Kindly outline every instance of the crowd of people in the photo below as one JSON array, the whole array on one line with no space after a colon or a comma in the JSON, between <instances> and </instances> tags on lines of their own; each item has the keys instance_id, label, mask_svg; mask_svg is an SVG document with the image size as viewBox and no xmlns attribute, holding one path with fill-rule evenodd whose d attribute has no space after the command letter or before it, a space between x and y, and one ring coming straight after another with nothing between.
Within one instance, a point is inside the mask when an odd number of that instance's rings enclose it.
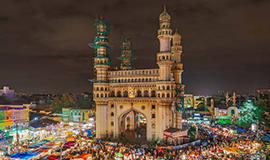
<instances>
[{"instance_id":1,"label":"crowd of people","mask_svg":"<svg viewBox=\"0 0 270 160\"><path fill-rule=\"evenodd\" d=\"M177 150L169 149L159 149L159 147L152 145L143 145L145 146L137 145L126 144L110 145L104 141L77 141L73 147L69 148L63 148L62 153L63 159L71 159L76 155L83 155L90 154L92 159L99 159L103 160L116 159L161 159L178 160L191 159L189 160L198 159L261 159L265 157L263 152L262 146L266 144L259 139L256 139L256 134L248 133L236 133L235 129L233 133L231 129L224 128L210 127L199 127L199 132L198 138L202 140L202 144L197 146L189 146L185 148ZM76 139L82 139L81 135L77 135ZM60 147L59 149L55 151L60 151Z\"/></svg>"},{"instance_id":2,"label":"crowd of people","mask_svg":"<svg viewBox=\"0 0 270 160\"><path fill-rule=\"evenodd\" d=\"M189 146L180 149L162 148L158 142L156 145L150 144L146 145L115 143L90 138L83 135L83 131L76 134L71 134L67 137L73 137L72 145L66 145L68 141L64 141L51 149L49 149L47 154L36 159L42 159L46 160L55 159L78 159L78 157L82 157L82 159L91 160L96 160L125 159L130 160L141 159L145 160L156 159L181 160L190 159L188 160L216 159L264 159L268 148L269 151L270 146L259 138L257 138L262 136L254 133L243 133L231 128L222 127L200 126L195 126L199 128L196 137L201 140L201 144L193 146Z\"/></svg>"}]
</instances>

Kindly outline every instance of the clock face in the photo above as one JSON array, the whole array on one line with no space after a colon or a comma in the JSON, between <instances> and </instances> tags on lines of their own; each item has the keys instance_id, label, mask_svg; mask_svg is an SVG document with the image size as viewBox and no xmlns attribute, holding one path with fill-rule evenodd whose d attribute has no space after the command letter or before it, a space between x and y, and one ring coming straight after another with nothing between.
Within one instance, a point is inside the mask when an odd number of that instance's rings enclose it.
<instances>
[{"instance_id":1,"label":"clock face","mask_svg":"<svg viewBox=\"0 0 270 160\"><path fill-rule=\"evenodd\" d=\"M128 88L129 92L127 93L129 93L128 97L131 98L135 98L135 93L134 88L130 87Z\"/></svg>"}]
</instances>

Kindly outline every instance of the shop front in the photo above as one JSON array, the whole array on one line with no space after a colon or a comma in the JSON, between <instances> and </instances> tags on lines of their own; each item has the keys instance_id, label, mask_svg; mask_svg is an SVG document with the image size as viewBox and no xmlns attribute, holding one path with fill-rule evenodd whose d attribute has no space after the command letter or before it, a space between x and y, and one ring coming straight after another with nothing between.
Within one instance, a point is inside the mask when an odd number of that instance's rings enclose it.
<instances>
[{"instance_id":1,"label":"shop front","mask_svg":"<svg viewBox=\"0 0 270 160\"><path fill-rule=\"evenodd\" d=\"M188 135L187 130L182 130L175 128L169 128L163 131L165 132L163 133L165 142L167 144L173 145L177 145L183 143L184 137L185 139Z\"/></svg>"}]
</instances>

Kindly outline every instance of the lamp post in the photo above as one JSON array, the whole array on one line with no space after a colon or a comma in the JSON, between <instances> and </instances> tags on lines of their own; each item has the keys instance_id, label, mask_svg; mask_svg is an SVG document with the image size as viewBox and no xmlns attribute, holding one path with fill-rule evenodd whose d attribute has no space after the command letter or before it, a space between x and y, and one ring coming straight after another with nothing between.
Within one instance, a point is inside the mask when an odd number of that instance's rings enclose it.
<instances>
[{"instance_id":1,"label":"lamp post","mask_svg":"<svg viewBox=\"0 0 270 160\"><path fill-rule=\"evenodd\" d=\"M60 160L62 160L62 157L63 147L65 143L65 141L62 141L64 142L60 144Z\"/></svg>"}]
</instances>

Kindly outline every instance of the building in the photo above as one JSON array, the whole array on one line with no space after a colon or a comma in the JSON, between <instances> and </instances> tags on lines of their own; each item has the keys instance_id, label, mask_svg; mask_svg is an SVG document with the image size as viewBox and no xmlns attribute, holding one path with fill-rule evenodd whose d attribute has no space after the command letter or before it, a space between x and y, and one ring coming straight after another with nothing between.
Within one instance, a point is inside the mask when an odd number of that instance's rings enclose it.
<instances>
[{"instance_id":1,"label":"building","mask_svg":"<svg viewBox=\"0 0 270 160\"><path fill-rule=\"evenodd\" d=\"M215 119L216 119L218 123L223 124L230 124L236 121L239 117L239 110L238 108L234 106L230 106L230 107L223 108L219 108L215 107L214 109L215 115Z\"/></svg>"},{"instance_id":2,"label":"building","mask_svg":"<svg viewBox=\"0 0 270 160\"><path fill-rule=\"evenodd\" d=\"M14 101L14 90L9 90L11 89L7 86L4 86L2 90L0 90L0 96L5 96L6 100L11 102Z\"/></svg>"},{"instance_id":3,"label":"building","mask_svg":"<svg viewBox=\"0 0 270 160\"><path fill-rule=\"evenodd\" d=\"M145 140L164 140L164 130L173 127L181 130L181 110L177 109L177 106L182 106L180 103L184 93L184 86L181 80L181 76L183 72L183 64L181 58L182 53L181 36L177 31L174 34L170 26L171 17L164 6L164 10L159 16L159 20L158 39L160 43L160 47L159 51L156 55L157 63L158 67L153 69L135 69L132 65L133 56L131 39L127 37L122 40L121 64L118 71L112 70L111 64L109 39L110 31L110 25L109 20L101 18L97 19L95 25L97 32L94 42L90 46L94 49L95 53L93 58L94 70L96 73L96 78L91 80L93 83L93 99L96 104L96 138L104 138L109 136L115 138L121 135L125 135L130 134L135 137L137 132L140 135L146 135Z\"/></svg>"},{"instance_id":4,"label":"building","mask_svg":"<svg viewBox=\"0 0 270 160\"><path fill-rule=\"evenodd\" d=\"M24 129L28 128L29 124L29 110L28 105L0 105L0 129L7 129L7 130L11 129L15 129L19 128L20 129Z\"/></svg>"},{"instance_id":5,"label":"building","mask_svg":"<svg viewBox=\"0 0 270 160\"><path fill-rule=\"evenodd\" d=\"M88 109L74 108L62 108L62 121L67 122L81 123L85 122L89 122L90 118L90 117L94 116L95 113L94 112L92 109Z\"/></svg>"}]
</instances>

